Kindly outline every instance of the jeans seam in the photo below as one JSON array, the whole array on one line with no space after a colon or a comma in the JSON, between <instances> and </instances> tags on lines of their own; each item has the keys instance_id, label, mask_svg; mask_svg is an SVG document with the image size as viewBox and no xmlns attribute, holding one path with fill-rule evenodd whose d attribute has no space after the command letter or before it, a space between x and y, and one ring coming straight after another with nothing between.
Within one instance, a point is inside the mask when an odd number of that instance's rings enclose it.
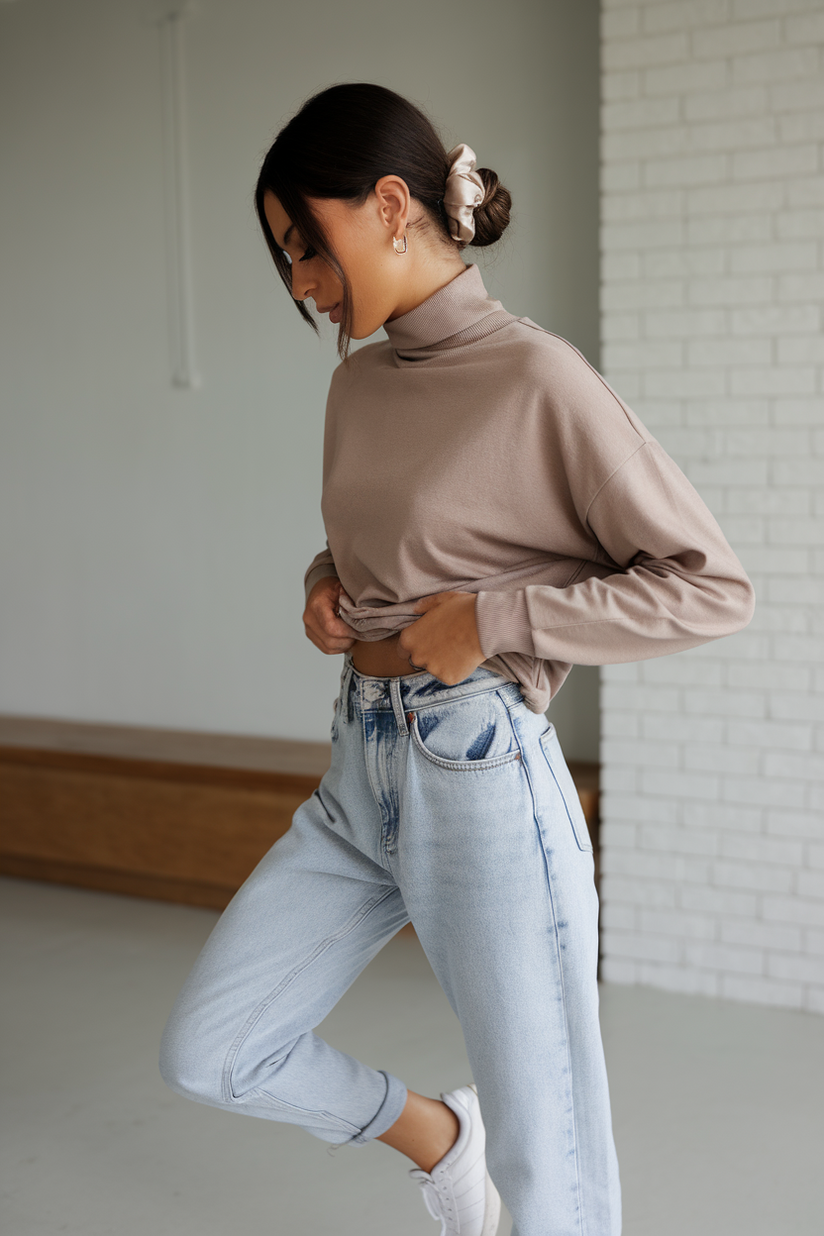
<instances>
[{"instance_id":1,"label":"jeans seam","mask_svg":"<svg viewBox=\"0 0 824 1236\"><path fill-rule=\"evenodd\" d=\"M267 997L259 1003L238 1032L228 1050L224 1064L222 1081L225 1101L232 1103L237 1101L240 1096L235 1094L232 1085L232 1073L242 1046L254 1026L273 1003L301 974L335 943L344 938L387 898L394 895L397 889L393 886L364 904L340 930L322 940L305 960L290 971Z\"/></svg>"},{"instance_id":2,"label":"jeans seam","mask_svg":"<svg viewBox=\"0 0 824 1236\"><path fill-rule=\"evenodd\" d=\"M322 1118L340 1127L339 1132L352 1132L353 1137L362 1132L357 1125L323 1109L307 1109L273 1097L260 1087L255 1087L244 1094L243 1098L247 1103L250 1096L259 1096L269 1104L281 1109L286 1109L302 1116L307 1116L311 1118Z\"/></svg>"},{"instance_id":3,"label":"jeans seam","mask_svg":"<svg viewBox=\"0 0 824 1236\"><path fill-rule=\"evenodd\" d=\"M547 853L540 822L538 802L527 760L523 760L522 765L526 771L533 803L533 822L538 835L538 841L543 862L546 886L550 904L554 939L561 993L565 1035L565 1045L572 1112L573 1128L573 1141L580 1236L584 1236L578 1130L577 1126L573 1071L570 1046L570 1036L566 990L556 911ZM545 753L541 757L548 764ZM537 746L541 746L539 738Z\"/></svg>"},{"instance_id":4,"label":"jeans seam","mask_svg":"<svg viewBox=\"0 0 824 1236\"><path fill-rule=\"evenodd\" d=\"M566 814L578 848L584 853L593 853L594 849L588 827L586 835L589 844L582 844L580 836L567 800L567 796L560 783L545 748L543 741L539 738L539 744L548 769L564 805Z\"/></svg>"},{"instance_id":5,"label":"jeans seam","mask_svg":"<svg viewBox=\"0 0 824 1236\"><path fill-rule=\"evenodd\" d=\"M574 1073L570 1047L570 1035L566 989L554 901L552 903L553 922L555 927L555 939L561 988L565 1033L565 1051L567 1062L573 1126L573 1143L575 1158L576 1187L578 1201L579 1221L578 1225L582 1236L584 1232L583 1202L581 1190L578 1125L576 1107ZM547 884L552 898L551 882L545 850L544 857Z\"/></svg>"},{"instance_id":6,"label":"jeans seam","mask_svg":"<svg viewBox=\"0 0 824 1236\"><path fill-rule=\"evenodd\" d=\"M561 992L561 1000L563 1012L565 1037L565 1052L567 1063L573 1126L573 1145L575 1160L576 1187L578 1202L579 1232L584 1236L579 1153L579 1141L576 1114L573 1067L570 1048L570 1034L566 990L555 906L547 856L539 823L536 815L535 822L539 837L543 859L546 883L552 912L553 931Z\"/></svg>"}]
</instances>

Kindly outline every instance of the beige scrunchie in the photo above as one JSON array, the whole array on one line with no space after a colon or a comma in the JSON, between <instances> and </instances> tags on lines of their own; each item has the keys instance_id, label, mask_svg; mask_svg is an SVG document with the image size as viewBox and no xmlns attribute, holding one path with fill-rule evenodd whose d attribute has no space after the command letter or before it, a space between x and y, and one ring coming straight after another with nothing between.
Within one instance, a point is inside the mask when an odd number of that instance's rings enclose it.
<instances>
[{"instance_id":1,"label":"beige scrunchie","mask_svg":"<svg viewBox=\"0 0 824 1236\"><path fill-rule=\"evenodd\" d=\"M484 200L485 188L482 179L474 169L476 165L476 154L467 144L460 144L447 154L451 165L442 201L449 220L450 233L454 239L468 243L474 239L475 231L474 209Z\"/></svg>"}]
</instances>

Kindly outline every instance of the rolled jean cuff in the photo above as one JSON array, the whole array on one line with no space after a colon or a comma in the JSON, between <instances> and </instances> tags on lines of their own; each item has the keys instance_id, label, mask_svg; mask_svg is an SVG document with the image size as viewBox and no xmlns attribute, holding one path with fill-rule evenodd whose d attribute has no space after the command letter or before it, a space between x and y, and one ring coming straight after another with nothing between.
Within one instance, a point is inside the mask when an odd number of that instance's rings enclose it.
<instances>
[{"instance_id":1,"label":"rolled jean cuff","mask_svg":"<svg viewBox=\"0 0 824 1236\"><path fill-rule=\"evenodd\" d=\"M386 1132L400 1116L405 1106L407 1097L407 1089L404 1083L394 1076L382 1070L378 1070L385 1078L387 1087L384 1099L375 1116L360 1132L343 1144L354 1145L362 1145Z\"/></svg>"}]
</instances>

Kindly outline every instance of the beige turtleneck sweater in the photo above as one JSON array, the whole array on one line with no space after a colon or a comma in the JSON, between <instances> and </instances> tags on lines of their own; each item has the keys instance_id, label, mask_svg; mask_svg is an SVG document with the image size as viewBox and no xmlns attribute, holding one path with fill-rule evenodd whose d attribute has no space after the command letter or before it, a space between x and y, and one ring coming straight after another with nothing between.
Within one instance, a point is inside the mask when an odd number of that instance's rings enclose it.
<instances>
[{"instance_id":1,"label":"beige turtleneck sweater","mask_svg":"<svg viewBox=\"0 0 824 1236\"><path fill-rule=\"evenodd\" d=\"M610 664L663 656L730 634L748 624L754 608L754 589L714 518L692 485L638 418L572 344L525 317L515 317L487 294L478 265L473 264L409 312L383 325L389 340L367 344L333 372L326 409L321 506L328 544L312 561L304 578L306 598L319 578L334 574L342 580L341 616L365 641L382 639L418 620L411 606L423 596L456 589L476 593L476 621L486 666L519 683L528 708L542 713L574 664Z\"/></svg>"}]
</instances>

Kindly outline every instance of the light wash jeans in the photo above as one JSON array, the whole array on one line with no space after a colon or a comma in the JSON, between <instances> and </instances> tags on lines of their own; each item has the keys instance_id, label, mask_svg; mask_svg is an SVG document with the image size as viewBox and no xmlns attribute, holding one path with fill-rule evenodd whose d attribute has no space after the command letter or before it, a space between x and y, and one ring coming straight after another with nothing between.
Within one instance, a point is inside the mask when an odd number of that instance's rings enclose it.
<instances>
[{"instance_id":1,"label":"light wash jeans","mask_svg":"<svg viewBox=\"0 0 824 1236\"><path fill-rule=\"evenodd\" d=\"M163 1035L160 1070L167 1084L183 1095L227 1110L293 1123L327 1142L361 1144L385 1132L404 1110L405 1083L332 1048L312 1032L372 958L409 919L461 1025L487 1132L487 1167L514 1221L513 1236L619 1236L621 1230L619 1177L598 1013L598 901L593 878L593 855L584 816L552 724L526 708L518 685L482 666L452 687L425 671L391 679L362 675L346 652L331 730L332 761L317 790L295 811L291 828L265 855L219 919L176 1001Z\"/></svg>"}]
</instances>

